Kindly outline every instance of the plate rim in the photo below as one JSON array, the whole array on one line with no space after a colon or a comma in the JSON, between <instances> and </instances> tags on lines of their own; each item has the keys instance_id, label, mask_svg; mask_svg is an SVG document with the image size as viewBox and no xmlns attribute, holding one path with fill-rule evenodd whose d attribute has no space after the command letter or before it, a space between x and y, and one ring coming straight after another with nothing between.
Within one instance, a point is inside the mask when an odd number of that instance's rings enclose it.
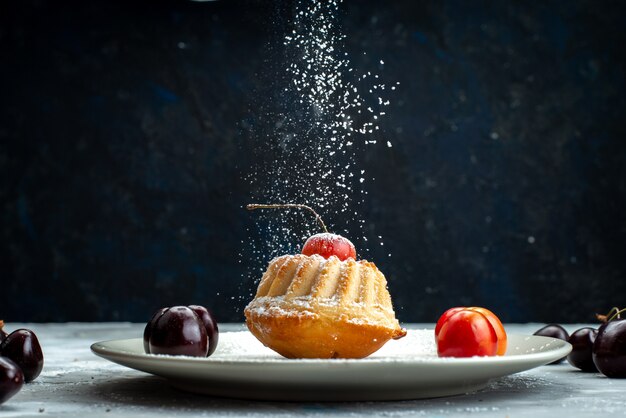
<instances>
[{"instance_id":1,"label":"plate rim","mask_svg":"<svg viewBox=\"0 0 626 418\"><path fill-rule=\"evenodd\" d=\"M157 355L143 353L143 338L114 339L93 343L90 348L94 354L114 363L163 378L172 386L184 391L219 397L268 401L310 402L395 401L431 398L459 395L483 389L491 380L532 369L552 362L567 355L571 349L571 345L565 341L547 337L509 333L511 342L525 348L523 354L516 354L514 348L511 354L503 356L460 358L440 358L431 354L417 353L413 356L401 355L397 357L385 356L360 359L289 359L278 356L263 358L251 353L249 359L244 355L233 354L231 359L228 352L217 358ZM113 342L121 345L110 347ZM553 348L544 346L553 343ZM542 351L527 353L538 349Z\"/></svg>"},{"instance_id":2,"label":"plate rim","mask_svg":"<svg viewBox=\"0 0 626 418\"><path fill-rule=\"evenodd\" d=\"M536 362L545 359L545 364L568 355L572 348L571 344L566 341L550 337L511 333L507 337L541 340L546 344L557 343L556 347L547 351L542 351L534 353L508 354L501 356L478 356L462 358L421 356L396 358L384 358L368 357L360 359L291 359L280 357L265 359L250 359L240 358L236 359L204 357L181 356L139 353L125 350L113 349L106 347L111 343L119 343L125 341L141 341L142 337L134 338L103 340L90 345L90 349L94 354L107 360L111 357L124 358L131 358L141 361L154 361L211 364L216 366L233 367L243 367L258 366L270 364L274 367L291 367L297 365L318 367L324 365L336 364L345 367L358 367L362 365L370 367L377 365L389 366L394 365L436 365L442 367L453 367L480 364L494 365L499 364L525 363L529 361ZM222 334L233 334L241 331L222 332Z\"/></svg>"}]
</instances>

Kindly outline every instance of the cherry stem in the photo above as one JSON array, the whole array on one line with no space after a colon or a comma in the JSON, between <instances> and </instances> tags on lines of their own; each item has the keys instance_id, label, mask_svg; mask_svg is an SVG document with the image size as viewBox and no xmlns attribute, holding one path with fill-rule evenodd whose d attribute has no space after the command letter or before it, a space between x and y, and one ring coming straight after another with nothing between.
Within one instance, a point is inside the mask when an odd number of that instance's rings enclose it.
<instances>
[{"instance_id":1,"label":"cherry stem","mask_svg":"<svg viewBox=\"0 0 626 418\"><path fill-rule=\"evenodd\" d=\"M615 307L611 309L607 315L607 317L610 317L607 320L607 322L609 322L615 319L621 315L621 314L626 312L626 308L620 309L616 307ZM613 313L612 315L610 314Z\"/></svg>"},{"instance_id":2,"label":"cherry stem","mask_svg":"<svg viewBox=\"0 0 626 418\"><path fill-rule=\"evenodd\" d=\"M248 204L246 207L247 210L264 209L271 209L292 208L305 209L313 213L317 221L320 225L325 233L329 232L320 215L316 212L310 207L306 205L302 204Z\"/></svg>"},{"instance_id":3,"label":"cherry stem","mask_svg":"<svg viewBox=\"0 0 626 418\"><path fill-rule=\"evenodd\" d=\"M611 316L615 314L615 312L619 311L619 308L617 307L613 307L606 315L607 318L611 317L613 317Z\"/></svg>"}]
</instances>

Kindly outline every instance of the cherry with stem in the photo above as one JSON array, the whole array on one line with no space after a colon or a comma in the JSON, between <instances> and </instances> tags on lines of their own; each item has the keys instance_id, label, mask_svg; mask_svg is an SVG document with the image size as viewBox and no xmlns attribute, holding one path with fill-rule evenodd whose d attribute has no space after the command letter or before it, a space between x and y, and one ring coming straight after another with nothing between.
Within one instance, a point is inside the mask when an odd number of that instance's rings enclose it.
<instances>
[{"instance_id":1,"label":"cherry with stem","mask_svg":"<svg viewBox=\"0 0 626 418\"><path fill-rule=\"evenodd\" d=\"M293 208L306 210L312 213L324 232L309 237L302 248L302 254L309 256L316 254L320 255L325 258L329 258L334 255L343 261L349 258L356 259L356 251L354 246L351 241L344 237L336 234L330 233L327 228L321 217L315 210L308 206L303 204L285 203L287 204L248 204L245 208L249 210L264 209L289 209Z\"/></svg>"}]
</instances>

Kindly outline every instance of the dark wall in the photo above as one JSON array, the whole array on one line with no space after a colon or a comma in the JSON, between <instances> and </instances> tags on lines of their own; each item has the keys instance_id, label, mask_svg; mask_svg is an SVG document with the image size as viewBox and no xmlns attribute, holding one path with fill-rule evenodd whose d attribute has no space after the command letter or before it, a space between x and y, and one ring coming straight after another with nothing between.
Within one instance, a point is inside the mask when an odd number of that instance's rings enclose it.
<instances>
[{"instance_id":1,"label":"dark wall","mask_svg":"<svg viewBox=\"0 0 626 418\"><path fill-rule=\"evenodd\" d=\"M230 0L196 3L186 1L78 2L4 1L0 5L0 277L2 282L0 314L6 321L145 320L161 305L202 303L212 308L223 322L242 320L242 309L255 285L254 277L267 261L259 245L271 234L241 207L259 195L258 184L249 179L250 168L281 156L262 140L271 133L277 104L273 92L283 81L286 56L280 51L293 3ZM371 68L380 58L385 62L384 77L401 82L381 128L394 147L369 147L358 154L358 164L376 179L365 184L367 193L358 209L367 222L365 237L384 236L384 247L361 238L362 233L351 226L341 229L386 273L399 316L404 321L434 321L450 305L487 305L507 321L591 321L593 313L626 303L625 2L602 1L499 2L346 0L340 8L346 48L357 68ZM341 224L343 219L327 214L331 224Z\"/></svg>"}]
</instances>

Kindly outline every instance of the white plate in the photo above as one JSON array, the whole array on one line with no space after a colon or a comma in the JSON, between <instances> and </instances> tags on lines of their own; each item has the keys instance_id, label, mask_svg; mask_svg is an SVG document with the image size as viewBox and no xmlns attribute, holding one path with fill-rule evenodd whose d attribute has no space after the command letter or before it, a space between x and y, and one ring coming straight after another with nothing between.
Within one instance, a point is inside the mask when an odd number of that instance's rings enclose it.
<instances>
[{"instance_id":1,"label":"white plate","mask_svg":"<svg viewBox=\"0 0 626 418\"><path fill-rule=\"evenodd\" d=\"M365 359L306 359L290 360L282 357L265 347L248 332L221 332L218 348L211 358L199 358L178 356L149 355L144 353L142 339L113 340L92 344L91 349L96 355L125 366L166 378L174 386L183 390L215 396L267 400L316 401L399 400L437 397L468 393L485 387L489 380L536 367L566 356L571 351L571 345L562 340L545 337L509 334L507 355L494 357L452 358L437 358L432 330L409 330L408 336L399 340L388 342L380 351Z\"/></svg>"}]
</instances>

